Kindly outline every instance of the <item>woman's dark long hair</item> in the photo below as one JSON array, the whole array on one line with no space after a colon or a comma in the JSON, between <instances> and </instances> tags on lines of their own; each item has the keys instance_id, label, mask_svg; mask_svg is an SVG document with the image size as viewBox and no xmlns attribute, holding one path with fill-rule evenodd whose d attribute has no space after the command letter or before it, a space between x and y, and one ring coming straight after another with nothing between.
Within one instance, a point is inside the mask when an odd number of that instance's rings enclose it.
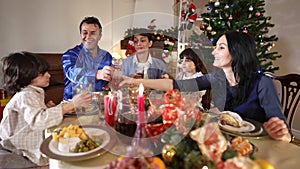
<instances>
[{"instance_id":1,"label":"woman's dark long hair","mask_svg":"<svg viewBox=\"0 0 300 169\"><path fill-rule=\"evenodd\" d=\"M49 66L48 62L41 57L40 57L28 52L17 52L10 54L10 55L3 58L3 66L2 70L4 75L3 77L4 83L4 89L7 93L9 96L13 95L17 92L18 92L23 88L30 84L33 79L37 77L40 73L43 74L47 72L49 68Z\"/></svg>"},{"instance_id":2,"label":"woman's dark long hair","mask_svg":"<svg viewBox=\"0 0 300 169\"><path fill-rule=\"evenodd\" d=\"M258 71L259 67L259 61L256 52L256 47L254 39L248 34L240 32L234 31L230 31L225 33L225 36L227 40L229 52L231 56L232 62L232 67L236 80L238 83L238 93L239 93L235 99L235 104L238 104L244 102L248 97L254 85L255 81L256 72Z\"/></svg>"}]
</instances>

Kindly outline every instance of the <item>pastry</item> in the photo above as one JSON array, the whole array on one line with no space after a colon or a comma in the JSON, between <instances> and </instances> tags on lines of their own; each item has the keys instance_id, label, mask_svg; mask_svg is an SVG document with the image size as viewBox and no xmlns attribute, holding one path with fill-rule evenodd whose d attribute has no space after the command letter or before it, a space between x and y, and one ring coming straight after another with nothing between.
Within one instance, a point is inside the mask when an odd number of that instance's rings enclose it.
<instances>
[{"instance_id":1,"label":"pastry","mask_svg":"<svg viewBox=\"0 0 300 169\"><path fill-rule=\"evenodd\" d=\"M219 118L221 122L221 124L225 124L235 127L241 127L242 125L242 121L243 121L241 117L236 113L228 111L224 111L219 117Z\"/></svg>"}]
</instances>

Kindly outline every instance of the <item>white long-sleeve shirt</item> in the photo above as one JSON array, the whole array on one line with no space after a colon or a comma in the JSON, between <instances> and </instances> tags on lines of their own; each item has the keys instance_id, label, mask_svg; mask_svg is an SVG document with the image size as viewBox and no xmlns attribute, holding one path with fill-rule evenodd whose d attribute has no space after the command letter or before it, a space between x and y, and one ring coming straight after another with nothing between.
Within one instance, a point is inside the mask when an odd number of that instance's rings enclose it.
<instances>
[{"instance_id":1,"label":"white long-sleeve shirt","mask_svg":"<svg viewBox=\"0 0 300 169\"><path fill-rule=\"evenodd\" d=\"M40 166L48 164L48 159L43 157L40 152L40 146L44 139L44 130L50 127L57 125L61 122L63 118L61 104L51 108L47 108L44 101L44 91L42 88L29 85L14 95L5 107L3 113L3 118L0 125L0 132L1 144L4 148L9 150L20 155L25 156L33 162Z\"/></svg>"}]
</instances>

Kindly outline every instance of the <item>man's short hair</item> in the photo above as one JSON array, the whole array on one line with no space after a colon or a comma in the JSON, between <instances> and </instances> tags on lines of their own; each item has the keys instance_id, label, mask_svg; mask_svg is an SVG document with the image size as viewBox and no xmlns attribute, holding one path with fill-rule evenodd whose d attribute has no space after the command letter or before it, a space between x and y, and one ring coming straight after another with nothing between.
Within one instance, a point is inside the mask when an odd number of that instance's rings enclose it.
<instances>
[{"instance_id":1,"label":"man's short hair","mask_svg":"<svg viewBox=\"0 0 300 169\"><path fill-rule=\"evenodd\" d=\"M85 17L81 22L79 27L80 33L81 31L81 30L83 23L91 24L95 24L99 26L100 34L102 31L102 26L99 20L97 20L99 19L93 16L88 16L90 17Z\"/></svg>"}]
</instances>

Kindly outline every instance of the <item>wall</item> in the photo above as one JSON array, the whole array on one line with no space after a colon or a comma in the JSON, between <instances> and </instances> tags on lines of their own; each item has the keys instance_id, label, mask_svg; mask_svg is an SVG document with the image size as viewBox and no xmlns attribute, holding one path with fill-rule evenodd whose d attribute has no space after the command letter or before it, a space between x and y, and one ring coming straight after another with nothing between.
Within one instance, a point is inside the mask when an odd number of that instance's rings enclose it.
<instances>
[{"instance_id":1,"label":"wall","mask_svg":"<svg viewBox=\"0 0 300 169\"><path fill-rule=\"evenodd\" d=\"M151 17L157 17L159 24L164 23L163 27L168 27L173 26L172 19L165 19L162 16L173 14L172 4L174 0L165 0L161 2L159 0L155 0L150 3L146 0L87 0L83 1L77 0L28 0L24 1L18 0L0 0L0 15L1 27L0 36L3 40L0 46L0 56L4 56L13 51L20 50L27 50L37 52L62 52L80 42L78 26L83 17L91 15L97 16L100 20L103 26L103 37L99 44L105 49L109 49L122 38L126 29L136 25L141 26L149 24ZM132 14L141 15L144 13L143 19L135 16ZM162 17L164 19L158 19ZM166 20L170 22L164 22Z\"/></svg>"},{"instance_id":2,"label":"wall","mask_svg":"<svg viewBox=\"0 0 300 169\"><path fill-rule=\"evenodd\" d=\"M137 27L147 27L152 19L156 19L157 28L169 28L174 25L173 20L173 0L120 0L33 0L0 0L0 36L2 40L0 47L0 57L5 56L12 52L23 50L40 53L45 52L62 53L75 45L80 43L79 28L80 21L86 16L97 16L102 24L103 28L103 35L99 44L101 48L112 51L119 47L120 40L124 37L124 33L128 28ZM2 80L0 79L0 86L2 86Z\"/></svg>"}]
</instances>

